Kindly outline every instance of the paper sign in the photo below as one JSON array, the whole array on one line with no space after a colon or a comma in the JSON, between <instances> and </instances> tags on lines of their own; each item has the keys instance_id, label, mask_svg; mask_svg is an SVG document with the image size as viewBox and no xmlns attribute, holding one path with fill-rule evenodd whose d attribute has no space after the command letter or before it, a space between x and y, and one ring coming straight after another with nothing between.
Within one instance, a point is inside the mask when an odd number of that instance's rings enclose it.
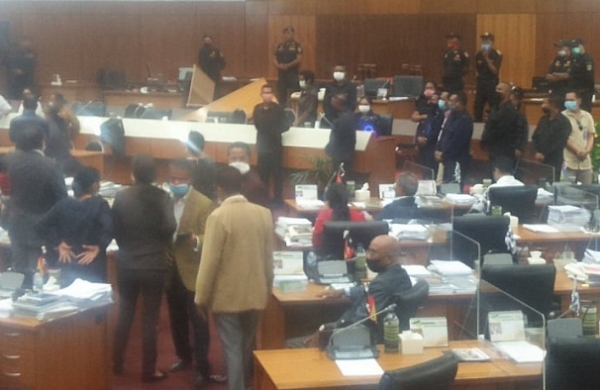
<instances>
[{"instance_id":1,"label":"paper sign","mask_svg":"<svg viewBox=\"0 0 600 390\"><path fill-rule=\"evenodd\" d=\"M426 318L423 317L419 318L410 318L410 330L415 333L420 333L423 337L423 347L435 347L448 346L448 336L447 319L444 317L428 317Z\"/></svg>"},{"instance_id":2,"label":"paper sign","mask_svg":"<svg viewBox=\"0 0 600 390\"><path fill-rule=\"evenodd\" d=\"M386 199L392 199L396 197L395 189L395 185L393 184L379 184L379 198L383 200Z\"/></svg>"},{"instance_id":3,"label":"paper sign","mask_svg":"<svg viewBox=\"0 0 600 390\"><path fill-rule=\"evenodd\" d=\"M492 342L505 341L512 341L525 340L524 314L520 311L500 311L498 312L490 312L488 315L488 320L490 339Z\"/></svg>"},{"instance_id":4,"label":"paper sign","mask_svg":"<svg viewBox=\"0 0 600 390\"><path fill-rule=\"evenodd\" d=\"M308 201L317 200L317 185L295 185L295 195L296 201Z\"/></svg>"}]
</instances>

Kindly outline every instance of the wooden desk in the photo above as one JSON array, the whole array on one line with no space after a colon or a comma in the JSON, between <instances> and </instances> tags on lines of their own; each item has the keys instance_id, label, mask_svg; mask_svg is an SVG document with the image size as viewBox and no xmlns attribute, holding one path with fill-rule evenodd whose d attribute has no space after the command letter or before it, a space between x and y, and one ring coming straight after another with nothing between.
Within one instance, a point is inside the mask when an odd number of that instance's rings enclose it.
<instances>
[{"instance_id":1,"label":"wooden desk","mask_svg":"<svg viewBox=\"0 0 600 390\"><path fill-rule=\"evenodd\" d=\"M185 108L185 101L187 97L178 92L171 93L169 92L151 92L143 94L136 90L131 91L127 90L115 90L113 91L104 91L104 103L108 106L127 106L130 104L136 104L140 103L145 104L153 104L155 108L168 109Z\"/></svg>"},{"instance_id":2,"label":"wooden desk","mask_svg":"<svg viewBox=\"0 0 600 390\"><path fill-rule=\"evenodd\" d=\"M49 84L44 84L40 85L40 95L43 101L49 101L52 94L61 93L65 98L69 103L78 102L86 103L90 101L102 101L102 93L98 84L93 82L80 81L73 83L64 81L61 86L56 86Z\"/></svg>"},{"instance_id":3,"label":"wooden desk","mask_svg":"<svg viewBox=\"0 0 600 390\"><path fill-rule=\"evenodd\" d=\"M110 339L107 316L108 305L98 308L87 310L45 322L40 322L33 319L9 318L0 319L0 389L34 389L45 390L88 389L107 390L112 389L112 373Z\"/></svg>"},{"instance_id":4,"label":"wooden desk","mask_svg":"<svg viewBox=\"0 0 600 390\"><path fill-rule=\"evenodd\" d=\"M344 377L337 367L335 362L330 360L325 353L315 349L254 351L254 388L263 390L282 389L343 389L356 388L364 389L377 388L380 376L370 376ZM501 389L542 388L542 373L541 364L516 365L506 360L495 358L488 362L472 363L460 363L454 384L451 389ZM420 355L385 354L379 346L381 352L377 361L384 371L410 367L439 357L446 348L427 348ZM494 356L493 351L476 341L450 342L450 348L460 348L477 347L485 350Z\"/></svg>"},{"instance_id":5,"label":"wooden desk","mask_svg":"<svg viewBox=\"0 0 600 390\"><path fill-rule=\"evenodd\" d=\"M70 151L73 157L74 157L83 165L92 167L96 168L99 172L101 177L103 177L104 171L104 152L91 151L74 149ZM0 146L0 157L8 154L14 152L15 148L11 146Z\"/></svg>"}]
</instances>

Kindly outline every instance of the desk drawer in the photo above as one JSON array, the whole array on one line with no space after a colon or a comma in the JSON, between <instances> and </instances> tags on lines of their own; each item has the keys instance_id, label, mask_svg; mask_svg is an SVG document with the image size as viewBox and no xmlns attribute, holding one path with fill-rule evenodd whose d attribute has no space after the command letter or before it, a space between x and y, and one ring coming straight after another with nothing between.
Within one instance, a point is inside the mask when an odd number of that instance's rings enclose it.
<instances>
[{"instance_id":1,"label":"desk drawer","mask_svg":"<svg viewBox=\"0 0 600 390\"><path fill-rule=\"evenodd\" d=\"M32 351L34 348L34 338L32 333L16 328L0 328L0 352L12 353L16 351Z\"/></svg>"},{"instance_id":2,"label":"desk drawer","mask_svg":"<svg viewBox=\"0 0 600 390\"><path fill-rule=\"evenodd\" d=\"M32 388L35 382L35 365L33 357L33 353L27 353L23 355L2 353L0 356L0 383L7 388L11 388L13 386L20 389L25 388Z\"/></svg>"}]
</instances>

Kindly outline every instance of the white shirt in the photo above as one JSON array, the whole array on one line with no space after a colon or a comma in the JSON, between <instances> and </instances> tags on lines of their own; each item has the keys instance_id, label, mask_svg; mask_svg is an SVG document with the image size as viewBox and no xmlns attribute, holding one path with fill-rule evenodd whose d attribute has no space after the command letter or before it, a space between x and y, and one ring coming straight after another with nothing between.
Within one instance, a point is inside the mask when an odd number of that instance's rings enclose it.
<instances>
[{"instance_id":1,"label":"white shirt","mask_svg":"<svg viewBox=\"0 0 600 390\"><path fill-rule=\"evenodd\" d=\"M12 110L12 106L8 103L4 97L0 95L0 118L4 116L9 114Z\"/></svg>"},{"instance_id":2,"label":"white shirt","mask_svg":"<svg viewBox=\"0 0 600 390\"><path fill-rule=\"evenodd\" d=\"M522 186L525 184L518 180L512 175L504 175L497 180L494 184L490 185L476 203L471 207L470 212L486 212L489 202L489 189L496 187Z\"/></svg>"}]
</instances>

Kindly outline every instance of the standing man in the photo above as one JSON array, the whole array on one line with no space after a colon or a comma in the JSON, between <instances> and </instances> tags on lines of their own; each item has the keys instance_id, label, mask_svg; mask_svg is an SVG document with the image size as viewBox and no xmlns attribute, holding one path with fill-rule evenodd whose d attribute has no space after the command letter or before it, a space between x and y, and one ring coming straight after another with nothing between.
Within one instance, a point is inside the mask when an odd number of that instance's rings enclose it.
<instances>
[{"instance_id":1,"label":"standing man","mask_svg":"<svg viewBox=\"0 0 600 390\"><path fill-rule=\"evenodd\" d=\"M199 52L198 62L202 70L215 84L215 90L214 95L215 99L221 95L218 91L222 79L221 72L225 67L226 63L223 54L218 48L213 45L213 37L207 34L203 36L203 45Z\"/></svg>"},{"instance_id":2,"label":"standing man","mask_svg":"<svg viewBox=\"0 0 600 390\"><path fill-rule=\"evenodd\" d=\"M308 122L312 128L317 120L318 98L318 92L315 83L315 73L309 70L302 70L299 75L299 85L302 91L298 103L297 117L293 125L296 126L302 126Z\"/></svg>"},{"instance_id":3,"label":"standing man","mask_svg":"<svg viewBox=\"0 0 600 390\"><path fill-rule=\"evenodd\" d=\"M438 142L436 154L436 160L443 163L443 183L455 182L460 184L461 191L463 190L471 163L470 145L473 132L473 120L466 109L467 99L466 94L462 91L451 94L448 102L450 113L444 127L442 136Z\"/></svg>"},{"instance_id":4,"label":"standing man","mask_svg":"<svg viewBox=\"0 0 600 390\"><path fill-rule=\"evenodd\" d=\"M175 372L185 370L191 366L193 359L196 363L197 374L194 384L197 387L210 379L210 367L208 356L210 339L208 322L200 316L196 309L194 302L195 281L201 259L200 255L204 237L206 221L214 206L211 200L197 191L191 186L190 163L186 160L178 160L170 163L168 184L174 203L174 214L177 224L176 235L172 250L172 256L174 260L167 285L166 294L170 318L171 333L178 360L171 366L170 371ZM190 346L190 324L193 332L193 347Z\"/></svg>"},{"instance_id":5,"label":"standing man","mask_svg":"<svg viewBox=\"0 0 600 390\"><path fill-rule=\"evenodd\" d=\"M571 91L566 94L565 109L562 113L569 121L571 125L571 129L564 153L564 159L567 170L567 174L583 184L592 184L592 164L590 154L594 145L594 139L595 133L594 120L591 114L581 109L581 98L579 92Z\"/></svg>"},{"instance_id":6,"label":"standing man","mask_svg":"<svg viewBox=\"0 0 600 390\"><path fill-rule=\"evenodd\" d=\"M535 155L535 160L554 167L555 175L554 180L559 182L563 163L563 151L567 144L567 141L571 133L571 123L560 111L563 105L563 99L555 95L551 95L544 99L541 108L544 114L540 119L532 137L532 144Z\"/></svg>"},{"instance_id":7,"label":"standing man","mask_svg":"<svg viewBox=\"0 0 600 390\"><path fill-rule=\"evenodd\" d=\"M569 75L569 81L568 86L570 91L580 91L581 101L581 108L590 113L592 109L592 98L595 92L594 65L594 59L586 52L583 39L579 38L571 41L570 43L573 60Z\"/></svg>"},{"instance_id":8,"label":"standing man","mask_svg":"<svg viewBox=\"0 0 600 390\"><path fill-rule=\"evenodd\" d=\"M499 82L499 75L501 63L503 58L501 52L493 47L494 39L494 35L488 32L480 36L482 41L481 50L476 53L477 82L476 87L476 95L474 109L475 122L482 122L485 104L487 103L489 109L498 105L498 97L495 90Z\"/></svg>"},{"instance_id":9,"label":"standing man","mask_svg":"<svg viewBox=\"0 0 600 390\"><path fill-rule=\"evenodd\" d=\"M564 96L568 88L569 80L569 75L572 63L571 49L568 41L561 40L553 45L557 47L557 54L548 68L548 72L546 75L546 79L549 83L551 93L561 97Z\"/></svg>"},{"instance_id":10,"label":"standing man","mask_svg":"<svg viewBox=\"0 0 600 390\"><path fill-rule=\"evenodd\" d=\"M205 138L200 132L192 130L188 135L186 149L188 153L188 159L191 165L191 183L195 190L196 190L213 201L216 201L216 189L215 185L216 171L216 167L215 162L204 153L205 142Z\"/></svg>"},{"instance_id":11,"label":"standing man","mask_svg":"<svg viewBox=\"0 0 600 390\"><path fill-rule=\"evenodd\" d=\"M356 121L352 112L348 107L348 102L345 94L338 94L333 97L332 102L332 106L336 113L336 118L333 122L328 143L325 148L325 152L332 158L333 168L336 172L342 163L344 164L344 170L347 178L351 170L355 150L356 138Z\"/></svg>"},{"instance_id":12,"label":"standing man","mask_svg":"<svg viewBox=\"0 0 600 390\"><path fill-rule=\"evenodd\" d=\"M464 87L463 77L468 73L470 62L469 54L461 48L461 39L459 34L451 33L446 36L447 42L447 50L444 55L443 62L443 74L442 81L444 89L450 92L462 91Z\"/></svg>"},{"instance_id":13,"label":"standing man","mask_svg":"<svg viewBox=\"0 0 600 390\"><path fill-rule=\"evenodd\" d=\"M498 96L499 102L498 106L491 111L486 122L480 143L482 149L488 152L490 164L493 168L495 158L501 156L511 159L515 163L522 153L522 135L519 125L519 114L515 105L510 100L510 94L511 90L510 85L504 82L500 82L495 89Z\"/></svg>"},{"instance_id":14,"label":"standing man","mask_svg":"<svg viewBox=\"0 0 600 390\"><path fill-rule=\"evenodd\" d=\"M268 209L253 204L240 194L242 177L239 171L231 167L225 167L218 176L217 189L221 205L208 217L200 267L197 277L195 301L200 312L206 317L209 309L213 312L216 325L223 346L228 375L228 389L233 390L245 390L251 386L252 356L260 313L266 306L271 293L273 278L273 228L272 215Z\"/></svg>"},{"instance_id":15,"label":"standing man","mask_svg":"<svg viewBox=\"0 0 600 390\"><path fill-rule=\"evenodd\" d=\"M283 189L282 146L282 133L288 130L290 125L287 120L283 107L273 101L274 97L272 87L265 85L261 88L261 97L263 101L255 106L253 113L254 124L257 131L256 144L258 151L258 170L262 181L268 190L269 186L270 177L273 176L274 182L274 205L278 206L283 205L282 193Z\"/></svg>"},{"instance_id":16,"label":"standing man","mask_svg":"<svg viewBox=\"0 0 600 390\"><path fill-rule=\"evenodd\" d=\"M9 55L7 66L8 72L8 98L10 99L17 100L21 98L24 89L33 89L35 86L35 71L37 63L36 53L32 51L31 42L29 39L25 38L20 41L16 50Z\"/></svg>"},{"instance_id":17,"label":"standing man","mask_svg":"<svg viewBox=\"0 0 600 390\"><path fill-rule=\"evenodd\" d=\"M281 105L286 104L288 97L290 93L298 90L298 74L299 66L302 60L302 47L294 38L295 31L293 27L289 26L283 29L284 41L277 45L274 54L274 63L278 70L278 98Z\"/></svg>"},{"instance_id":18,"label":"standing man","mask_svg":"<svg viewBox=\"0 0 600 390\"><path fill-rule=\"evenodd\" d=\"M22 115L13 118L10 123L9 128L9 138L13 143L17 144L17 141L24 128L31 126L36 126L42 129L45 138L49 136L49 124L44 118L37 115L36 110L38 106L38 99L32 95L26 95L23 100L23 111Z\"/></svg>"},{"instance_id":19,"label":"standing man","mask_svg":"<svg viewBox=\"0 0 600 390\"><path fill-rule=\"evenodd\" d=\"M269 194L264 184L255 170L252 169L250 165L251 157L251 150L248 144L239 141L231 144L228 149L228 165L238 169L242 175L242 185L241 194L250 202L267 208L269 201Z\"/></svg>"},{"instance_id":20,"label":"standing man","mask_svg":"<svg viewBox=\"0 0 600 390\"><path fill-rule=\"evenodd\" d=\"M325 95L323 99L323 108L325 115L321 123L321 128L330 128L337 117L339 113L333 106L332 101L334 96L339 95L344 95L348 109L352 112L357 108L357 89L355 84L346 79L346 67L341 65L335 65L333 72L333 82L326 89Z\"/></svg>"}]
</instances>

